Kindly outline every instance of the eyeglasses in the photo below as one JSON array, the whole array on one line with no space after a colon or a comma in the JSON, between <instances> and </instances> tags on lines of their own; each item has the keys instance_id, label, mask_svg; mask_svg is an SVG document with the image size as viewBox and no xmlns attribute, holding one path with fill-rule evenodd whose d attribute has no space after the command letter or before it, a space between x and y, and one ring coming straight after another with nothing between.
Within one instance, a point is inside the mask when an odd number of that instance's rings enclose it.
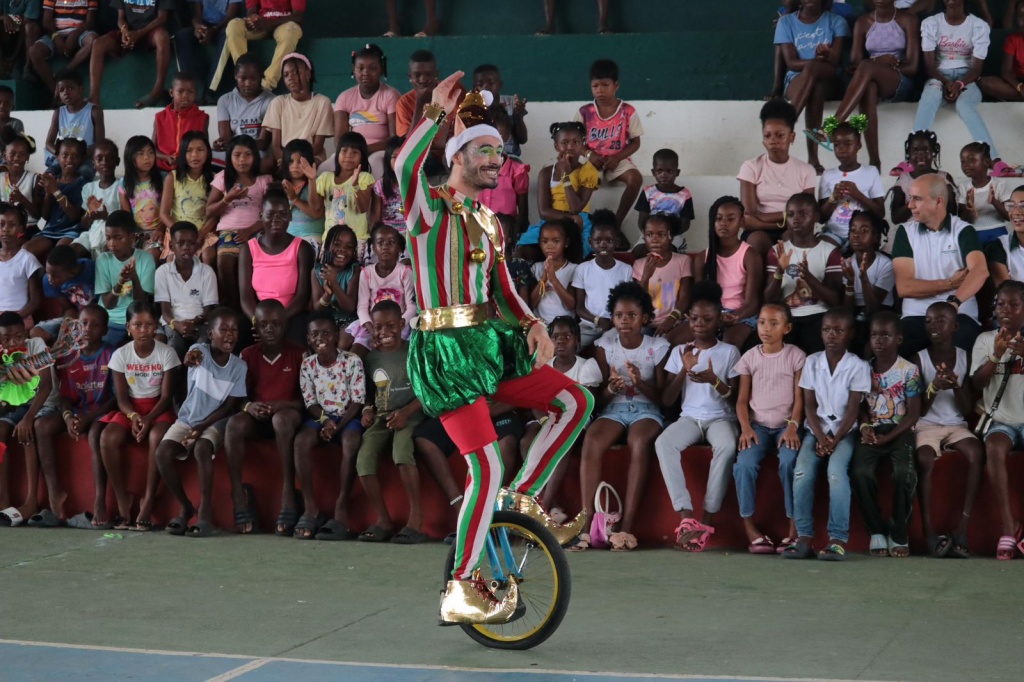
<instances>
[{"instance_id":1,"label":"eyeglasses","mask_svg":"<svg viewBox=\"0 0 1024 682\"><path fill-rule=\"evenodd\" d=\"M1018 211L1024 212L1024 202L1020 202L1006 201L1003 205L1008 214Z\"/></svg>"}]
</instances>

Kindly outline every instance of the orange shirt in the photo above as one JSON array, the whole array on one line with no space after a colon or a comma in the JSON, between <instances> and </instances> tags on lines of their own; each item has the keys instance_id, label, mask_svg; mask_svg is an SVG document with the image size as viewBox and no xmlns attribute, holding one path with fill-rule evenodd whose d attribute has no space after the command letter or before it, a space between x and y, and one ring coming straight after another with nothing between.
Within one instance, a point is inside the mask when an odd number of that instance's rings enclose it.
<instances>
[{"instance_id":1,"label":"orange shirt","mask_svg":"<svg viewBox=\"0 0 1024 682\"><path fill-rule=\"evenodd\" d=\"M414 123L413 118L414 112L416 105L417 94L415 90L411 90L400 97L396 104L396 133L398 136L405 137ZM459 101L460 104L466 93L465 87L460 83L456 86L460 90ZM452 127L450 125L448 138L451 136Z\"/></svg>"}]
</instances>

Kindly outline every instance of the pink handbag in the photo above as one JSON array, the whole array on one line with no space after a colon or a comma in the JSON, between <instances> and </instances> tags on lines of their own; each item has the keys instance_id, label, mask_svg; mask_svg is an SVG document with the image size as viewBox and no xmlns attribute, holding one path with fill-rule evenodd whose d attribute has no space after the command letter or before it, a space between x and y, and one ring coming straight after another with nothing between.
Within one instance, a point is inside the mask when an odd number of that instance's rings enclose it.
<instances>
[{"instance_id":1,"label":"pink handbag","mask_svg":"<svg viewBox=\"0 0 1024 682\"><path fill-rule=\"evenodd\" d=\"M622 502L616 490L609 484L602 481L596 491L594 501L594 514L590 529L590 547L601 549L609 547L609 537L614 531L615 526L622 520ZM615 501L616 511L611 511L611 503L613 497Z\"/></svg>"}]
</instances>

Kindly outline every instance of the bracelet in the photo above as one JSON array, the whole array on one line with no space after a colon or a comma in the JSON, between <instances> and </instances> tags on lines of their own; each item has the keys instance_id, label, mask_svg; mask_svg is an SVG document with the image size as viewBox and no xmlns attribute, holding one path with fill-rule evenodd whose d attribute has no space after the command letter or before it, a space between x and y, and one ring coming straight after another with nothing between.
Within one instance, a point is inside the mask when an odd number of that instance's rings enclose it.
<instances>
[{"instance_id":1,"label":"bracelet","mask_svg":"<svg viewBox=\"0 0 1024 682\"><path fill-rule=\"evenodd\" d=\"M53 191L52 195L55 200L60 201L60 199L64 198L64 195L60 189Z\"/></svg>"},{"instance_id":2,"label":"bracelet","mask_svg":"<svg viewBox=\"0 0 1024 682\"><path fill-rule=\"evenodd\" d=\"M784 278L784 274L782 270L778 268L777 268L775 272L773 273L773 277L777 280L781 282Z\"/></svg>"},{"instance_id":3,"label":"bracelet","mask_svg":"<svg viewBox=\"0 0 1024 682\"><path fill-rule=\"evenodd\" d=\"M724 394L720 394L722 398L729 398L732 394L732 387L731 385L727 385L727 390Z\"/></svg>"},{"instance_id":4,"label":"bracelet","mask_svg":"<svg viewBox=\"0 0 1024 682\"><path fill-rule=\"evenodd\" d=\"M712 386L713 390L717 391L718 388L721 384L722 383L720 378L716 377L716 381Z\"/></svg>"},{"instance_id":5,"label":"bracelet","mask_svg":"<svg viewBox=\"0 0 1024 682\"><path fill-rule=\"evenodd\" d=\"M243 406L241 411L245 413L248 413L248 409L251 404L251 402L246 402Z\"/></svg>"},{"instance_id":6,"label":"bracelet","mask_svg":"<svg viewBox=\"0 0 1024 682\"><path fill-rule=\"evenodd\" d=\"M860 425L859 429L862 433L863 432L865 428L873 428L871 424L867 423L864 423Z\"/></svg>"},{"instance_id":7,"label":"bracelet","mask_svg":"<svg viewBox=\"0 0 1024 682\"><path fill-rule=\"evenodd\" d=\"M594 315L593 319L593 323L595 327L599 326L600 319L601 319L599 315Z\"/></svg>"},{"instance_id":8,"label":"bracelet","mask_svg":"<svg viewBox=\"0 0 1024 682\"><path fill-rule=\"evenodd\" d=\"M788 418L784 420L784 422L787 426L791 425L795 427L799 427L799 424L794 420Z\"/></svg>"},{"instance_id":9,"label":"bracelet","mask_svg":"<svg viewBox=\"0 0 1024 682\"><path fill-rule=\"evenodd\" d=\"M673 309L667 316L677 320L679 320L682 316L682 315L681 311L677 309Z\"/></svg>"},{"instance_id":10,"label":"bracelet","mask_svg":"<svg viewBox=\"0 0 1024 682\"><path fill-rule=\"evenodd\" d=\"M523 318L520 322L520 327L523 332L527 332L535 325L541 321L537 318L532 316L528 316Z\"/></svg>"},{"instance_id":11,"label":"bracelet","mask_svg":"<svg viewBox=\"0 0 1024 682\"><path fill-rule=\"evenodd\" d=\"M326 412L322 410L322 412L320 416L317 420L317 424L323 425L328 419Z\"/></svg>"},{"instance_id":12,"label":"bracelet","mask_svg":"<svg viewBox=\"0 0 1024 682\"><path fill-rule=\"evenodd\" d=\"M172 319L169 323L169 325L168 325L172 332L173 331L177 331L174 325L175 325L175 320Z\"/></svg>"},{"instance_id":13,"label":"bracelet","mask_svg":"<svg viewBox=\"0 0 1024 682\"><path fill-rule=\"evenodd\" d=\"M1000 364L1001 361L999 357L998 357L993 353L988 356L988 360L993 364Z\"/></svg>"},{"instance_id":14,"label":"bracelet","mask_svg":"<svg viewBox=\"0 0 1024 682\"><path fill-rule=\"evenodd\" d=\"M134 422L134 418L139 416L137 412L133 412L126 414L126 416L130 422Z\"/></svg>"},{"instance_id":15,"label":"bracelet","mask_svg":"<svg viewBox=\"0 0 1024 682\"><path fill-rule=\"evenodd\" d=\"M367 405L362 408L363 413L369 410L374 410L376 406L372 405Z\"/></svg>"},{"instance_id":16,"label":"bracelet","mask_svg":"<svg viewBox=\"0 0 1024 682\"><path fill-rule=\"evenodd\" d=\"M70 410L65 410L62 415L62 419L66 420L67 419L69 415L73 416L73 412Z\"/></svg>"},{"instance_id":17,"label":"bracelet","mask_svg":"<svg viewBox=\"0 0 1024 682\"><path fill-rule=\"evenodd\" d=\"M442 105L433 102L426 104L423 108L423 117L431 120L439 127L447 115Z\"/></svg>"},{"instance_id":18,"label":"bracelet","mask_svg":"<svg viewBox=\"0 0 1024 682\"><path fill-rule=\"evenodd\" d=\"M961 91L965 90L967 88L967 84L964 81L960 80L956 80L958 81L954 81Z\"/></svg>"},{"instance_id":19,"label":"bracelet","mask_svg":"<svg viewBox=\"0 0 1024 682\"><path fill-rule=\"evenodd\" d=\"M926 397L930 399L936 394L938 393L938 390L934 383L935 382L930 382L926 389Z\"/></svg>"}]
</instances>

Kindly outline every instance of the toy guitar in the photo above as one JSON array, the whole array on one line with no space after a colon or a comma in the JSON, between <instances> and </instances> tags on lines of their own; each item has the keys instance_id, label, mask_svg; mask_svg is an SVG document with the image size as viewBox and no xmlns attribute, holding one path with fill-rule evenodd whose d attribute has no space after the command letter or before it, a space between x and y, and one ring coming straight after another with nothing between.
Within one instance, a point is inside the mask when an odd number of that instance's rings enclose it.
<instances>
[{"instance_id":1,"label":"toy guitar","mask_svg":"<svg viewBox=\"0 0 1024 682\"><path fill-rule=\"evenodd\" d=\"M75 356L85 346L84 333L80 321L67 317L62 323L56 340L50 349L33 355L27 355L27 348L4 349L0 358L0 404L7 406L16 406L25 404L34 397L39 384L39 377L34 377L31 381L19 385L7 380L12 369L26 369L38 371L51 366L58 360Z\"/></svg>"}]
</instances>

